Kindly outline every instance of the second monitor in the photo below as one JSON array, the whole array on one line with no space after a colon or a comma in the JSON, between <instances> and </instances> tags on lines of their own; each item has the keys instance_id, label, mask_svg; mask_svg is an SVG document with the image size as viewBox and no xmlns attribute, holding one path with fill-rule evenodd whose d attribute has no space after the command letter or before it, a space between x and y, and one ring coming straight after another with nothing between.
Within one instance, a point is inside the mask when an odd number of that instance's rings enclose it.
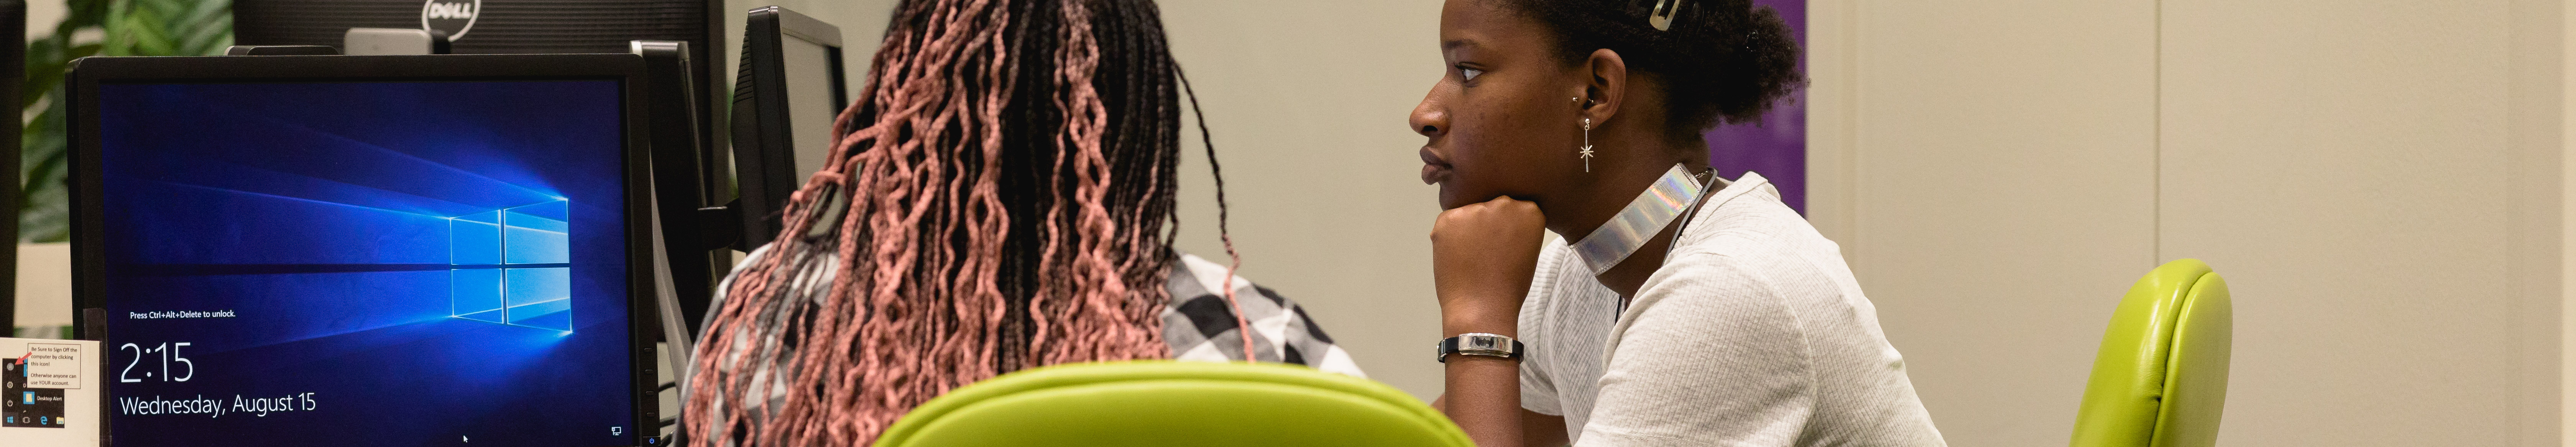
<instances>
[{"instance_id":1,"label":"second monitor","mask_svg":"<svg viewBox=\"0 0 2576 447\"><path fill-rule=\"evenodd\" d=\"M741 224L737 248L747 251L772 241L782 226L780 215L788 197L822 166L837 136L830 133L833 120L848 103L838 27L773 5L749 11L734 102L732 137L740 200L733 205Z\"/></svg>"}]
</instances>

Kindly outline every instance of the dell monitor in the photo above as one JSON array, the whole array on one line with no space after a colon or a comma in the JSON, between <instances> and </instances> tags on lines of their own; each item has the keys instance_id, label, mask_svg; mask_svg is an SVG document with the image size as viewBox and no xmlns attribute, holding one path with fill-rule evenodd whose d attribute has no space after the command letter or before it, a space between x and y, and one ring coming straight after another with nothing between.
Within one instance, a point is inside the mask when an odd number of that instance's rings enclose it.
<instances>
[{"instance_id":1,"label":"dell monitor","mask_svg":"<svg viewBox=\"0 0 2576 447\"><path fill-rule=\"evenodd\" d=\"M732 135L738 194L732 210L741 223L737 248L747 251L772 241L782 226L780 215L789 196L822 167L837 135L830 134L833 120L850 101L844 83L840 30L829 24L773 5L750 10L747 18L732 113Z\"/></svg>"},{"instance_id":2,"label":"dell monitor","mask_svg":"<svg viewBox=\"0 0 2576 447\"><path fill-rule=\"evenodd\" d=\"M75 62L69 76L72 134L74 292L81 332L103 340L109 433L116 446L320 446L387 445L639 446L658 444L654 341L657 333L646 147L647 85L642 57L629 54L571 55L261 56L89 58Z\"/></svg>"}]
</instances>

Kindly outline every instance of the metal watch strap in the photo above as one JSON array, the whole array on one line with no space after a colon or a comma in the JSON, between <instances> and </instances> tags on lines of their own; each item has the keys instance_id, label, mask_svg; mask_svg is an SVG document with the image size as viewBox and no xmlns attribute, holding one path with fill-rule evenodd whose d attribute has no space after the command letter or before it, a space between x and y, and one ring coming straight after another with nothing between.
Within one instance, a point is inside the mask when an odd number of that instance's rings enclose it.
<instances>
[{"instance_id":1,"label":"metal watch strap","mask_svg":"<svg viewBox=\"0 0 2576 447\"><path fill-rule=\"evenodd\" d=\"M1522 358L1525 348L1523 344L1509 336L1487 333L1466 333L1445 339L1438 343L1438 361L1445 363L1447 357L1453 354L1476 355L1518 360Z\"/></svg>"}]
</instances>

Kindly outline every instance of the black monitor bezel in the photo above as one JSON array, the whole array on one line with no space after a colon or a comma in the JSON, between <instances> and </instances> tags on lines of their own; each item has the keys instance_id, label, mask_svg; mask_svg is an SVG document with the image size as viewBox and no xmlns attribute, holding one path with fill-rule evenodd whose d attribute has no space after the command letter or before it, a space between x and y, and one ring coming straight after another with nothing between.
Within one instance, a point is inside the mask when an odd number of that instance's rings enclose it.
<instances>
[{"instance_id":1,"label":"black monitor bezel","mask_svg":"<svg viewBox=\"0 0 2576 447\"><path fill-rule=\"evenodd\" d=\"M804 183L796 175L793 131L826 132L830 129L794 129L789 105L783 48L785 38L795 38L827 47L827 64L832 87L832 103L845 108L849 101L844 52L839 27L778 6L764 6L748 11L731 126L738 199L732 206L741 223L736 248L747 252L773 240L783 227L781 217L786 199Z\"/></svg>"},{"instance_id":2,"label":"black monitor bezel","mask_svg":"<svg viewBox=\"0 0 2576 447\"><path fill-rule=\"evenodd\" d=\"M672 279L677 331L666 325L667 339L677 358L684 358L710 302L716 280L724 275L730 265L718 261L715 251L724 248L710 239L729 240L736 237L731 225L713 226L702 223L700 209L710 206L708 188L724 178L704 176L706 155L715 151L701 144L712 130L695 127L702 117L695 113L706 100L697 96L692 78L700 62L691 59L687 41L632 40L632 52L642 56L653 79L653 161L655 200L658 205L664 265Z\"/></svg>"},{"instance_id":3,"label":"black monitor bezel","mask_svg":"<svg viewBox=\"0 0 2576 447\"><path fill-rule=\"evenodd\" d=\"M0 33L15 33L0 36L0 100L15 104L25 104L21 100L25 83L27 6L24 0L0 0ZM0 182L7 184L22 184L22 141L15 138L0 142ZM17 317L15 311L18 298L14 288L0 291L0 336L15 336ZM0 254L0 283L15 284L18 257L15 250ZM14 218L0 221L0 233L19 238L21 231L20 222ZM24 121L11 120L0 124L0 135L22 135ZM20 195L0 196L0 208L21 209Z\"/></svg>"},{"instance_id":4,"label":"black monitor bezel","mask_svg":"<svg viewBox=\"0 0 2576 447\"><path fill-rule=\"evenodd\" d=\"M651 231L649 159L649 83L641 56L629 54L552 54L542 55L265 56L125 57L90 57L73 61L67 68L66 83L71 125L68 164L70 183L73 299L76 309L75 326L82 339L103 341L112 320L104 314L102 298L93 292L104 288L104 205L97 192L101 187L98 105L98 86L110 83L364 82L458 81L615 80L622 84L623 124L626 238L631 382L634 386L634 446L650 446L659 420L658 380L654 342L659 336Z\"/></svg>"}]
</instances>

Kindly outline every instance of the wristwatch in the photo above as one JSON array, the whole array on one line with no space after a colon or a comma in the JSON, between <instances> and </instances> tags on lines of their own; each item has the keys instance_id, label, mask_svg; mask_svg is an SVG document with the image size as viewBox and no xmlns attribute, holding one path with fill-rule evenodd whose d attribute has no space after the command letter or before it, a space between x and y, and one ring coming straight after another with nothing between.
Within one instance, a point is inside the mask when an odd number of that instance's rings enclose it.
<instances>
[{"instance_id":1,"label":"wristwatch","mask_svg":"<svg viewBox=\"0 0 2576 447\"><path fill-rule=\"evenodd\" d=\"M1453 354L1475 355L1495 357L1518 360L1523 357L1524 345L1511 337L1488 333L1465 333L1441 341L1438 345L1438 360L1444 364L1447 357Z\"/></svg>"}]
</instances>

